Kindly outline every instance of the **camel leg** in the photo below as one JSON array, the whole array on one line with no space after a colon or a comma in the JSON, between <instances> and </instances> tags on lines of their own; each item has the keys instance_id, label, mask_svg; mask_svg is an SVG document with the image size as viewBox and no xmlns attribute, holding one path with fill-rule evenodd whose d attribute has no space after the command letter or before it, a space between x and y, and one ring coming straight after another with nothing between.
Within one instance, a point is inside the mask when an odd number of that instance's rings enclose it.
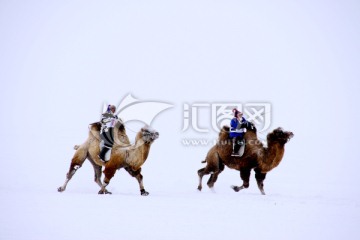
<instances>
[{"instance_id":1,"label":"camel leg","mask_svg":"<svg viewBox=\"0 0 360 240\"><path fill-rule=\"evenodd\" d=\"M215 173L212 173L209 178L207 182L208 187L211 188L213 187L214 183L211 182L213 182L214 174Z\"/></svg>"},{"instance_id":2,"label":"camel leg","mask_svg":"<svg viewBox=\"0 0 360 240\"><path fill-rule=\"evenodd\" d=\"M117 168L110 166L105 166L105 168L103 172L105 176L104 179L102 186L101 184L101 188L98 193L99 194L113 194L107 190L106 187L110 182L111 178L114 176L117 169Z\"/></svg>"},{"instance_id":3,"label":"camel leg","mask_svg":"<svg viewBox=\"0 0 360 240\"><path fill-rule=\"evenodd\" d=\"M221 161L221 159L219 159L220 161L218 163L217 170L212 174L211 175L207 183L208 187L211 188L212 188L217 180L219 174L223 171L225 166Z\"/></svg>"},{"instance_id":4,"label":"camel leg","mask_svg":"<svg viewBox=\"0 0 360 240\"><path fill-rule=\"evenodd\" d=\"M74 157L72 159L68 173L66 174L66 178L65 182L62 186L58 188L58 192L62 192L65 191L66 188L68 183L76 172L82 165L87 157L87 152L83 149L78 149L75 153Z\"/></svg>"},{"instance_id":5,"label":"camel leg","mask_svg":"<svg viewBox=\"0 0 360 240\"><path fill-rule=\"evenodd\" d=\"M206 168L201 168L203 169L199 169L198 172L199 180L199 184L197 189L200 191L202 190L202 180L203 176L209 174L209 172L206 172Z\"/></svg>"},{"instance_id":6,"label":"camel leg","mask_svg":"<svg viewBox=\"0 0 360 240\"><path fill-rule=\"evenodd\" d=\"M214 184L217 180L218 175L224 170L225 165L223 164L221 159L219 155L217 154L213 154L212 157L205 160L207 163L206 167L198 170L199 180L198 190L201 191L202 189L202 180L203 176L208 174L212 173L207 183L208 187L211 188L215 185Z\"/></svg>"},{"instance_id":7,"label":"camel leg","mask_svg":"<svg viewBox=\"0 0 360 240\"><path fill-rule=\"evenodd\" d=\"M266 177L266 173L263 173L259 170L261 169L256 168L258 169L255 169L255 177L257 181L258 187L262 195L265 195L264 189L264 185L263 182L264 181Z\"/></svg>"},{"instance_id":8,"label":"camel leg","mask_svg":"<svg viewBox=\"0 0 360 240\"><path fill-rule=\"evenodd\" d=\"M58 192L62 192L65 191L68 183L71 179L72 177L81 166L80 165L72 164L71 164L69 172L66 175L66 179L63 185L58 188Z\"/></svg>"},{"instance_id":9,"label":"camel leg","mask_svg":"<svg viewBox=\"0 0 360 240\"><path fill-rule=\"evenodd\" d=\"M211 175L207 183L207 184L209 188L213 188L214 185L217 180L218 176L220 173L218 170L217 172L215 172L212 174Z\"/></svg>"},{"instance_id":10,"label":"camel leg","mask_svg":"<svg viewBox=\"0 0 360 240\"><path fill-rule=\"evenodd\" d=\"M219 162L218 170L216 171L212 174L211 175L207 183L208 187L211 188L212 188L217 180L218 176L224 169L225 165L221 162Z\"/></svg>"},{"instance_id":11,"label":"camel leg","mask_svg":"<svg viewBox=\"0 0 360 240\"><path fill-rule=\"evenodd\" d=\"M125 169L131 176L136 178L139 184L140 192L142 196L146 196L149 195L149 191L148 193L144 188L143 181L143 177L141 173L141 168L136 171L134 171L130 168L125 168Z\"/></svg>"},{"instance_id":12,"label":"camel leg","mask_svg":"<svg viewBox=\"0 0 360 240\"><path fill-rule=\"evenodd\" d=\"M90 157L88 158L93 167L94 171L94 181L101 187L102 187L101 176L102 174L101 169L102 171L102 166L97 165L94 161L94 159L93 161ZM109 192L106 188L105 190L104 189L105 193L106 194L111 194L111 192Z\"/></svg>"},{"instance_id":13,"label":"camel leg","mask_svg":"<svg viewBox=\"0 0 360 240\"><path fill-rule=\"evenodd\" d=\"M102 186L101 179L102 171L101 173L102 167L95 164L93 164L94 172L95 176L94 174L94 180L100 187Z\"/></svg>"},{"instance_id":14,"label":"camel leg","mask_svg":"<svg viewBox=\"0 0 360 240\"><path fill-rule=\"evenodd\" d=\"M205 166L207 167L198 170L199 182L198 188L197 188L200 192L202 189L202 180L203 176L210 174L210 173L214 171L210 170L208 166ZM209 179L208 181L208 185L210 181L211 181L213 174L212 174Z\"/></svg>"},{"instance_id":15,"label":"camel leg","mask_svg":"<svg viewBox=\"0 0 360 240\"><path fill-rule=\"evenodd\" d=\"M245 169L241 169L240 172L240 176L243 181L243 185L241 186L231 186L232 189L237 192L245 188L248 188L249 186L249 181L250 177L251 169L247 169L247 168Z\"/></svg>"}]
</instances>

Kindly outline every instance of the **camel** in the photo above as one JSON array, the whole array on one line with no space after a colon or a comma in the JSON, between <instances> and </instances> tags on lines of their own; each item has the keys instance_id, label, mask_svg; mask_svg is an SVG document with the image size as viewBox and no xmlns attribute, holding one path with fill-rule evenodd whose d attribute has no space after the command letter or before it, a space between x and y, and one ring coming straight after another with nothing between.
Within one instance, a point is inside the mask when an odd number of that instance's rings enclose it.
<instances>
[{"instance_id":1,"label":"camel","mask_svg":"<svg viewBox=\"0 0 360 240\"><path fill-rule=\"evenodd\" d=\"M75 145L74 148L76 151L71 161L69 170L66 175L66 179L64 184L60 187L58 189L59 192L63 192L66 188L68 183L74 175L78 169L82 166L86 159L88 159L92 165L94 169L95 178L95 182L101 187L102 187L101 177L102 173L102 167L106 164L98 157L100 150L100 134L101 122L96 122L89 125L89 132L88 137L84 143L80 145ZM123 123L120 119L115 126L114 131L114 146L129 146L130 142Z\"/></svg>"},{"instance_id":2,"label":"camel","mask_svg":"<svg viewBox=\"0 0 360 240\"><path fill-rule=\"evenodd\" d=\"M140 189L140 193L143 197L150 194L144 188L143 181L143 177L141 174L141 167L145 162L148 156L152 143L159 137L159 133L147 126L145 126L137 133L134 144L130 146L126 147L117 146L114 148L109 161L107 163L103 172L105 176L99 194L111 194L111 192L107 191L106 187L110 182L111 178L115 175L116 170L123 168L132 176L136 178L139 184Z\"/></svg>"},{"instance_id":3,"label":"camel","mask_svg":"<svg viewBox=\"0 0 360 240\"><path fill-rule=\"evenodd\" d=\"M275 129L267 135L267 143L268 147L264 147L262 143L258 140L255 126L249 122L244 126L247 130L244 136L246 148L242 157L231 156L232 152L232 142L229 138L229 126L224 126L220 131L217 144L210 149L205 160L201 163L207 163L206 167L198 170L199 181L198 190L202 191L202 180L203 176L212 173L207 183L208 187L212 188L217 180L219 174L224 170L224 166L240 171L240 176L243 181L243 186L232 186L232 189L237 192L245 188L249 188L249 181L251 170L254 169L258 187L262 195L265 195L264 186L264 181L266 174L274 168L278 166L282 159L284 154L284 145L295 135L291 132L285 131L280 127Z\"/></svg>"}]
</instances>

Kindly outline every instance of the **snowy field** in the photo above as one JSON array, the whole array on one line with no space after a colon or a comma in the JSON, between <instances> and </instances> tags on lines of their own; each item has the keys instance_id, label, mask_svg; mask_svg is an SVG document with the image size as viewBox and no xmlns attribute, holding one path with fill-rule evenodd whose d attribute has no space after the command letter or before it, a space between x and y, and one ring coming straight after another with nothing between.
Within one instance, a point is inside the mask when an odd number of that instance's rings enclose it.
<instances>
[{"instance_id":1,"label":"snowy field","mask_svg":"<svg viewBox=\"0 0 360 240\"><path fill-rule=\"evenodd\" d=\"M360 190L358 179L360 164L359 144L360 60L360 5L358 1L242 1L187 1L5 1L0 1L0 101L2 133L1 148L2 171L0 185L0 240L147 239L151 240L168 239L335 239L360 239ZM266 195L261 195L252 172L249 188L236 193L229 186L242 184L238 171L226 168L211 191L206 185L209 176L204 176L202 193L197 190L198 181L197 172L212 144L186 146L183 140L198 139L215 140L218 133L211 128L211 106L219 103L266 103L271 105L271 126L258 135L264 141L267 133L280 126L296 135L285 147L285 155L280 165L269 173L264 183ZM170 108L157 115L151 125L161 134L152 146L148 159L143 167L144 185L150 196L140 196L138 183L123 170L118 171L108 187L113 195L98 195L99 188L94 182L93 170L89 162L85 162L69 183L65 193L56 192L63 183L74 153L73 146L84 142L88 133L88 124L99 120L104 103L119 104L129 94L142 101L154 101L172 104ZM195 106L203 104L198 110L198 127L210 130L205 134L191 126L183 131L187 116L194 118L194 113L186 115L185 106ZM131 142L143 123L133 122L126 125ZM138 109L139 115L146 118L149 111Z\"/></svg>"},{"instance_id":2,"label":"snowy field","mask_svg":"<svg viewBox=\"0 0 360 240\"><path fill-rule=\"evenodd\" d=\"M250 239L338 239L342 237L349 239L357 239L359 220L359 202L352 197L329 193L325 194L306 192L295 192L293 187L283 184L270 194L264 197L253 189L237 194L221 183L222 188L214 192L206 191L199 193L194 190L182 191L158 191L154 189L149 197L140 197L137 192L126 188L114 187L112 196L98 195L80 188L74 189L60 195L53 192L33 192L27 191L13 192L2 198L6 200L2 205L2 239L100 239L213 239L237 239L241 238Z\"/></svg>"}]
</instances>

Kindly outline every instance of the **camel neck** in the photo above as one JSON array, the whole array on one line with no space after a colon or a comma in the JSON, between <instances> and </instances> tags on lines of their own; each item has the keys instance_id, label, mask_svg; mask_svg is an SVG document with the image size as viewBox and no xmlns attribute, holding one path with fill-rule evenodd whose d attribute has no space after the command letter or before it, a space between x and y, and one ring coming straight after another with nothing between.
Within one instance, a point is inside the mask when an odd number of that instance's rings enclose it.
<instances>
[{"instance_id":1,"label":"camel neck","mask_svg":"<svg viewBox=\"0 0 360 240\"><path fill-rule=\"evenodd\" d=\"M136 143L136 147L138 148L140 153L142 157L140 158L143 159L145 161L147 159L149 152L150 148L150 144L145 142L142 139L140 140Z\"/></svg>"},{"instance_id":2,"label":"camel neck","mask_svg":"<svg viewBox=\"0 0 360 240\"><path fill-rule=\"evenodd\" d=\"M129 154L126 161L129 166L135 171L141 167L143 165L147 158L149 153L150 148L150 144L146 143L141 139L142 140L137 140L135 144L129 149Z\"/></svg>"},{"instance_id":3,"label":"camel neck","mask_svg":"<svg viewBox=\"0 0 360 240\"><path fill-rule=\"evenodd\" d=\"M284 146L277 142L272 143L271 141L267 149L267 153L263 163L262 169L267 171L265 172L267 172L278 166L282 159L284 154Z\"/></svg>"}]
</instances>

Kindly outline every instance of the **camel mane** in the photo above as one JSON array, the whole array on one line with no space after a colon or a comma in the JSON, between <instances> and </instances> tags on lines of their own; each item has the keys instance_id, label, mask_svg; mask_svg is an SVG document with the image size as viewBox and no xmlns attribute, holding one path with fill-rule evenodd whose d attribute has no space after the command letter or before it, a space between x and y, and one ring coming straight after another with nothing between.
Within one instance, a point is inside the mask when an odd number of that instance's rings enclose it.
<instances>
[{"instance_id":1,"label":"camel mane","mask_svg":"<svg viewBox=\"0 0 360 240\"><path fill-rule=\"evenodd\" d=\"M267 135L267 140L268 144L277 142L281 144L281 145L285 145L293 136L294 135L290 132L286 132L280 127L279 127L275 129Z\"/></svg>"}]
</instances>

